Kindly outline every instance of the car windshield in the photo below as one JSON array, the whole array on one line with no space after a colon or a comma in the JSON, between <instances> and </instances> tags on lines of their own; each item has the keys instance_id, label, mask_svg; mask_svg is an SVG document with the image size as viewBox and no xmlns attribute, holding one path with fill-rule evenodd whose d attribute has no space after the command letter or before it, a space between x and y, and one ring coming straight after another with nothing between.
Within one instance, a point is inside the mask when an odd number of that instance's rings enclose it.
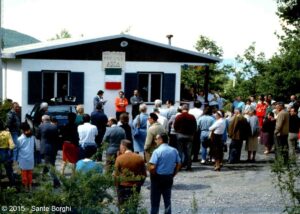
<instances>
[{"instance_id":1,"label":"car windshield","mask_svg":"<svg viewBox=\"0 0 300 214\"><path fill-rule=\"evenodd\" d=\"M56 106L50 106L48 107L48 111L50 115L67 115L70 111L71 106L68 106L58 105Z\"/></svg>"}]
</instances>

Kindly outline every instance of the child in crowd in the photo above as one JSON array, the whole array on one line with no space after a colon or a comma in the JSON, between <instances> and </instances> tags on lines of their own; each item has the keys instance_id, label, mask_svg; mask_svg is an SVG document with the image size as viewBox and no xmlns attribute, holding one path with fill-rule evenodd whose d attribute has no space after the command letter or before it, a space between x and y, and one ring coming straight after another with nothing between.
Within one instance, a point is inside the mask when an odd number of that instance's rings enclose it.
<instances>
[{"instance_id":1,"label":"child in crowd","mask_svg":"<svg viewBox=\"0 0 300 214\"><path fill-rule=\"evenodd\" d=\"M19 143L18 148L19 152L18 156L18 160L20 168L21 168L22 182L24 186L26 191L31 191L32 183L32 173L34 166L34 156L35 142L35 138L32 134L31 130L28 124L26 123L22 123L21 126L22 134L18 139Z\"/></svg>"}]
</instances>

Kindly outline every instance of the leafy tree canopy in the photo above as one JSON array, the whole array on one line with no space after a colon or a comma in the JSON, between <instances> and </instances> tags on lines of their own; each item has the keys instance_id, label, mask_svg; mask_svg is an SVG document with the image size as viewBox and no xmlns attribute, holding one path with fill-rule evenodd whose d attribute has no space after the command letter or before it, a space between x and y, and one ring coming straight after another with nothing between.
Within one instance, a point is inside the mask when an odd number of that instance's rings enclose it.
<instances>
[{"instance_id":1,"label":"leafy tree canopy","mask_svg":"<svg viewBox=\"0 0 300 214\"><path fill-rule=\"evenodd\" d=\"M278 16L285 22L282 24L283 34L278 36L280 49L279 52L274 54L270 59L266 59L264 53L256 53L255 44L254 42L245 50L244 54L236 57L238 63L242 64L241 71L237 77L235 90L227 90L229 94L238 91L242 95L272 94L276 100L288 101L290 94L299 94L300 70L300 0L278 0Z\"/></svg>"},{"instance_id":2,"label":"leafy tree canopy","mask_svg":"<svg viewBox=\"0 0 300 214\"><path fill-rule=\"evenodd\" d=\"M221 47L217 46L216 42L212 40L205 36L201 35L200 34L198 41L197 41L195 46L194 46L197 51L210 55L218 57L222 57L223 55L223 49Z\"/></svg>"},{"instance_id":3,"label":"leafy tree canopy","mask_svg":"<svg viewBox=\"0 0 300 214\"><path fill-rule=\"evenodd\" d=\"M288 22L288 24L296 25L299 24L300 14L300 0L277 0L278 6L278 10L277 15L282 19Z\"/></svg>"},{"instance_id":4,"label":"leafy tree canopy","mask_svg":"<svg viewBox=\"0 0 300 214\"><path fill-rule=\"evenodd\" d=\"M67 31L69 30L64 29L63 28L59 34L55 34L57 35L49 40L55 40L67 38L71 38L71 34Z\"/></svg>"},{"instance_id":5,"label":"leafy tree canopy","mask_svg":"<svg viewBox=\"0 0 300 214\"><path fill-rule=\"evenodd\" d=\"M184 90L188 89L192 89L193 92L197 92L204 89L204 85L205 73L203 66L188 66L182 69L182 75L181 82L184 86ZM211 89L222 92L224 91L225 84L228 82L229 78L227 74L231 73L233 70L232 66L228 65L222 65L210 64L209 67L210 78L209 79L209 89ZM222 47L218 46L215 41L212 40L205 36L200 35L198 40L195 45L195 49L199 52L218 57L223 57L223 51Z\"/></svg>"}]
</instances>

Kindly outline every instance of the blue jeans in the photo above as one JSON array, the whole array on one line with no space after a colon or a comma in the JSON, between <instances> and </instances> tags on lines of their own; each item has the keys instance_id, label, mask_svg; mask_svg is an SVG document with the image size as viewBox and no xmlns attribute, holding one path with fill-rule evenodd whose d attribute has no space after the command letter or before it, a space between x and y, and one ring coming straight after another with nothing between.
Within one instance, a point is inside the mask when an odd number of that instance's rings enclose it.
<instances>
[{"instance_id":1,"label":"blue jeans","mask_svg":"<svg viewBox=\"0 0 300 214\"><path fill-rule=\"evenodd\" d=\"M236 163L240 162L241 152L243 144L243 140L231 140L231 142L229 148L229 153L228 162L231 163Z\"/></svg>"},{"instance_id":2,"label":"blue jeans","mask_svg":"<svg viewBox=\"0 0 300 214\"><path fill-rule=\"evenodd\" d=\"M161 195L163 196L165 211L166 214L171 214L171 191L173 184L173 175L161 175L155 174L157 175L151 175L150 179L151 181L151 191L150 195L151 199L151 214L158 214L159 210Z\"/></svg>"},{"instance_id":3,"label":"blue jeans","mask_svg":"<svg viewBox=\"0 0 300 214\"><path fill-rule=\"evenodd\" d=\"M177 138L178 148L179 155L181 159L183 167L185 166L188 168L190 168L192 164L191 157L192 148L193 140L193 136L185 135L181 134L177 134Z\"/></svg>"},{"instance_id":4,"label":"blue jeans","mask_svg":"<svg viewBox=\"0 0 300 214\"><path fill-rule=\"evenodd\" d=\"M203 147L203 142L208 140L208 136L201 135L200 137L201 147L201 159L206 161L207 155L207 147Z\"/></svg>"}]
</instances>

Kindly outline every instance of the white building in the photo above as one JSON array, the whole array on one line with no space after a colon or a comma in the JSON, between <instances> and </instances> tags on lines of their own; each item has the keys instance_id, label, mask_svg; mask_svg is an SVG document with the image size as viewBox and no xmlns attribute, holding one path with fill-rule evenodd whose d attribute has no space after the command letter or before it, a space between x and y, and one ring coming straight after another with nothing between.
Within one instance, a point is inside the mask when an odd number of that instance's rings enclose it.
<instances>
[{"instance_id":1,"label":"white building","mask_svg":"<svg viewBox=\"0 0 300 214\"><path fill-rule=\"evenodd\" d=\"M97 91L101 89L105 92L104 97L107 101L105 108L105 113L109 116L115 116L114 100L118 95L118 91L123 90L128 100L132 95L134 89L139 89L141 95L146 103L151 104L156 99L180 101L181 65L186 64L200 65L219 62L218 58L203 54L135 37L128 35L122 34L113 36L92 39L78 40L59 40L5 49L4 48L2 57L3 65L3 83L2 81L3 98L9 98L20 103L22 107L22 119L32 108L33 104L66 94L77 97L77 103L84 104L86 113L91 113L93 109L93 99L96 95Z\"/></svg>"}]
</instances>

